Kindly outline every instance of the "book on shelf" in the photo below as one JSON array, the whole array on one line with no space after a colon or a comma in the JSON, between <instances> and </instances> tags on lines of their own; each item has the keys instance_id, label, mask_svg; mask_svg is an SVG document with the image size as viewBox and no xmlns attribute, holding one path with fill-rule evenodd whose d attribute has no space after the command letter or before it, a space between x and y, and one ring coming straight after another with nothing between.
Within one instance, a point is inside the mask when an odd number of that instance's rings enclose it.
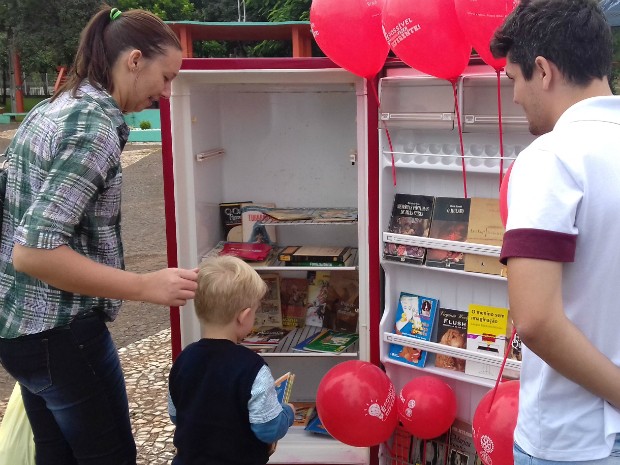
<instances>
[{"instance_id":1,"label":"book on shelf","mask_svg":"<svg viewBox=\"0 0 620 465\"><path fill-rule=\"evenodd\" d=\"M322 208L316 209L315 214L313 220L317 222L343 222L358 221L358 212L357 208L351 207L343 207L341 208Z\"/></svg>"},{"instance_id":2,"label":"book on shelf","mask_svg":"<svg viewBox=\"0 0 620 465\"><path fill-rule=\"evenodd\" d=\"M284 327L298 328L305 326L307 302L308 296L308 280L305 278L282 277L280 281L280 297L282 312L282 323Z\"/></svg>"},{"instance_id":3,"label":"book on shelf","mask_svg":"<svg viewBox=\"0 0 620 465\"><path fill-rule=\"evenodd\" d=\"M470 207L470 198L444 197L436 197L433 212L429 237L431 238L465 242L467 237ZM459 270L464 270L464 253L454 251L439 249L432 249L428 248L426 258L426 265L432 267L447 268Z\"/></svg>"},{"instance_id":4,"label":"book on shelf","mask_svg":"<svg viewBox=\"0 0 620 465\"><path fill-rule=\"evenodd\" d=\"M471 424L462 420L457 418L450 427L449 434L450 438L448 456L448 464L473 465L477 465L481 463L476 451L474 443Z\"/></svg>"},{"instance_id":5,"label":"book on shelf","mask_svg":"<svg viewBox=\"0 0 620 465\"><path fill-rule=\"evenodd\" d=\"M268 326L283 327L282 313L280 295L280 276L276 273L260 273L261 277L267 286L267 290L255 315L254 329Z\"/></svg>"},{"instance_id":6,"label":"book on shelf","mask_svg":"<svg viewBox=\"0 0 620 465\"><path fill-rule=\"evenodd\" d=\"M308 415L308 420L306 425L304 429L309 432L314 433L326 435L332 437L327 430L323 425L318 415L318 411L315 407L311 409Z\"/></svg>"},{"instance_id":7,"label":"book on shelf","mask_svg":"<svg viewBox=\"0 0 620 465\"><path fill-rule=\"evenodd\" d=\"M271 208L265 210L265 213L276 220L281 221L293 221L308 220L312 219L314 208Z\"/></svg>"},{"instance_id":8,"label":"book on shelf","mask_svg":"<svg viewBox=\"0 0 620 465\"><path fill-rule=\"evenodd\" d=\"M222 249L219 253L221 255L231 255L247 261L263 261L268 258L272 250L272 246L268 244L264 243L231 242L224 242Z\"/></svg>"},{"instance_id":9,"label":"book on shelf","mask_svg":"<svg viewBox=\"0 0 620 465\"><path fill-rule=\"evenodd\" d=\"M412 459L411 463L415 465L442 465L446 464L446 455L448 451L448 434L444 434L436 438L430 439L414 438L414 443L412 453Z\"/></svg>"},{"instance_id":10,"label":"book on shelf","mask_svg":"<svg viewBox=\"0 0 620 465\"><path fill-rule=\"evenodd\" d=\"M283 248L278 257L281 262L288 262L345 262L352 252L351 247L345 246L289 246Z\"/></svg>"},{"instance_id":11,"label":"book on shelf","mask_svg":"<svg viewBox=\"0 0 620 465\"><path fill-rule=\"evenodd\" d=\"M296 261L298 262L288 261L282 262L285 266L294 267L351 267L356 266L357 261L358 249L351 247L350 249L351 253L342 261Z\"/></svg>"},{"instance_id":12,"label":"book on shelf","mask_svg":"<svg viewBox=\"0 0 620 465\"><path fill-rule=\"evenodd\" d=\"M340 332L331 330L327 330L304 346L303 351L329 353L342 353L356 342L358 341L359 337L358 333Z\"/></svg>"},{"instance_id":13,"label":"book on shelf","mask_svg":"<svg viewBox=\"0 0 620 465\"><path fill-rule=\"evenodd\" d=\"M272 203L252 203L248 204L243 204L241 209L243 238L243 242L276 244L276 230L275 226L267 226L262 223L266 216L265 211L276 205Z\"/></svg>"},{"instance_id":14,"label":"book on shelf","mask_svg":"<svg viewBox=\"0 0 620 465\"><path fill-rule=\"evenodd\" d=\"M278 400L281 404L289 402L295 377L295 374L291 372L287 372L275 380L274 384Z\"/></svg>"},{"instance_id":15,"label":"book on shelf","mask_svg":"<svg viewBox=\"0 0 620 465\"><path fill-rule=\"evenodd\" d=\"M402 465L411 463L415 442L415 438L399 423L398 423L391 439L391 443L389 447L389 452L392 462L388 462L396 465Z\"/></svg>"},{"instance_id":16,"label":"book on shelf","mask_svg":"<svg viewBox=\"0 0 620 465\"><path fill-rule=\"evenodd\" d=\"M467 350L496 356L501 358L504 356L506 347L506 334L508 326L508 316L509 310L505 308L482 305L472 303L469 306L467 328L468 333L467 342ZM499 373L500 367L472 360L466 360L465 373L475 376L491 379L496 379Z\"/></svg>"},{"instance_id":17,"label":"book on shelf","mask_svg":"<svg viewBox=\"0 0 620 465\"><path fill-rule=\"evenodd\" d=\"M506 337L506 344L507 360L522 361L522 347L521 340L518 334L516 332L511 343L511 339L513 328L513 323L509 313L508 319ZM502 377L508 379L519 379L520 375L520 370L515 370L505 367Z\"/></svg>"},{"instance_id":18,"label":"book on shelf","mask_svg":"<svg viewBox=\"0 0 620 465\"><path fill-rule=\"evenodd\" d=\"M323 322L326 311L330 276L330 271L309 271L307 275L308 285L308 305L306 309L306 313L305 326L323 327Z\"/></svg>"},{"instance_id":19,"label":"book on shelf","mask_svg":"<svg viewBox=\"0 0 620 465\"><path fill-rule=\"evenodd\" d=\"M500 215L498 199L472 197L470 205L469 221L467 237L467 242L485 245L501 246L503 241L504 229ZM506 276L506 267L500 263L498 257L470 254L465 254L464 263L464 267L465 271L490 274L502 276Z\"/></svg>"},{"instance_id":20,"label":"book on shelf","mask_svg":"<svg viewBox=\"0 0 620 465\"><path fill-rule=\"evenodd\" d=\"M413 338L427 341L431 341L439 301L434 298L401 292L398 301L395 320L395 333L401 335ZM427 351L396 344L390 344L389 353L390 358L416 366L421 367L425 366L427 358Z\"/></svg>"},{"instance_id":21,"label":"book on shelf","mask_svg":"<svg viewBox=\"0 0 620 465\"><path fill-rule=\"evenodd\" d=\"M434 197L432 196L414 194L396 193L394 199L388 228L388 232L412 236L428 237L430 232L431 220L434 207ZM424 261L426 250L424 247L384 242L383 257L388 260L396 261L421 265Z\"/></svg>"},{"instance_id":22,"label":"book on shelf","mask_svg":"<svg viewBox=\"0 0 620 465\"><path fill-rule=\"evenodd\" d=\"M439 308L437 316L437 342L440 344L463 349L466 349L468 312L463 310L459 310L444 308ZM442 368L463 372L465 371L465 359L437 353L435 357L435 367Z\"/></svg>"},{"instance_id":23,"label":"book on shelf","mask_svg":"<svg viewBox=\"0 0 620 465\"><path fill-rule=\"evenodd\" d=\"M302 341L297 344L292 348L293 352L305 352L305 349L307 345L311 342L316 339L324 333L328 331L327 329L322 329L317 331Z\"/></svg>"},{"instance_id":24,"label":"book on shelf","mask_svg":"<svg viewBox=\"0 0 620 465\"><path fill-rule=\"evenodd\" d=\"M231 242L242 242L243 240L241 213L241 208L242 204L248 204L253 202L247 201L241 202L225 202L219 204L221 222L225 240Z\"/></svg>"},{"instance_id":25,"label":"book on shelf","mask_svg":"<svg viewBox=\"0 0 620 465\"><path fill-rule=\"evenodd\" d=\"M298 402L294 402L295 408L295 416L294 421L292 426L303 427L307 425L310 415L315 406L315 402Z\"/></svg>"},{"instance_id":26,"label":"book on shelf","mask_svg":"<svg viewBox=\"0 0 620 465\"><path fill-rule=\"evenodd\" d=\"M268 327L266 326L253 329L239 344L249 347L258 347L275 346L279 344L284 337L286 337L290 331L289 329L278 327Z\"/></svg>"},{"instance_id":27,"label":"book on shelf","mask_svg":"<svg viewBox=\"0 0 620 465\"><path fill-rule=\"evenodd\" d=\"M337 331L356 332L359 318L359 276L357 270L333 270L330 275L325 313L323 317L323 327Z\"/></svg>"},{"instance_id":28,"label":"book on shelf","mask_svg":"<svg viewBox=\"0 0 620 465\"><path fill-rule=\"evenodd\" d=\"M271 247L271 249L266 257L262 260L256 260L244 259L243 257L239 257L251 266L255 268L267 266L275 264L279 250L279 248L266 245L267 247ZM228 242L224 241L219 241L213 248L203 255L202 260L212 257L226 254L223 253L224 247ZM233 246L236 247L240 247L247 251L248 244L239 242L233 244L244 244L241 246ZM250 249L255 246L264 247L264 245L254 244L250 244ZM235 255L235 253L227 253L230 255ZM263 254L262 249L259 253ZM227 248L231 248L230 244Z\"/></svg>"}]
</instances>

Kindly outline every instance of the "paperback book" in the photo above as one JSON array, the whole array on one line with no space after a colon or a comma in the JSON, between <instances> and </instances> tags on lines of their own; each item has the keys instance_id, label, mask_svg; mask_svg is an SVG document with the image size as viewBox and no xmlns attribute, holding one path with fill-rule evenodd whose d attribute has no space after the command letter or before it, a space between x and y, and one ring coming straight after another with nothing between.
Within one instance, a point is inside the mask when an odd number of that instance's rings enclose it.
<instances>
[{"instance_id":1,"label":"paperback book","mask_svg":"<svg viewBox=\"0 0 620 465\"><path fill-rule=\"evenodd\" d=\"M472 465L479 465L481 462L477 455L473 439L472 430L472 425L464 421L457 418L450 428L450 443L448 459L449 459L449 464Z\"/></svg>"},{"instance_id":2,"label":"paperback book","mask_svg":"<svg viewBox=\"0 0 620 465\"><path fill-rule=\"evenodd\" d=\"M288 329L277 327L261 327L252 330L241 342L241 344L247 347L256 347L277 346L291 330Z\"/></svg>"},{"instance_id":3,"label":"paperback book","mask_svg":"<svg viewBox=\"0 0 620 465\"><path fill-rule=\"evenodd\" d=\"M283 325L280 295L280 276L276 273L264 273L259 274L267 286L267 291L261 302L261 304L257 310L255 316L254 328L265 327L282 327Z\"/></svg>"},{"instance_id":4,"label":"paperback book","mask_svg":"<svg viewBox=\"0 0 620 465\"><path fill-rule=\"evenodd\" d=\"M284 248L279 254L279 260L283 262L290 262L294 263L303 262L334 262L343 263L348 259L351 254L351 247L327 246L290 246Z\"/></svg>"},{"instance_id":5,"label":"paperback book","mask_svg":"<svg viewBox=\"0 0 620 465\"><path fill-rule=\"evenodd\" d=\"M265 212L271 207L276 206L272 203L258 204L242 204L242 229L244 242L259 243L263 243L272 245L276 243L276 230L275 226L267 226L263 224L266 214Z\"/></svg>"},{"instance_id":6,"label":"paperback book","mask_svg":"<svg viewBox=\"0 0 620 465\"><path fill-rule=\"evenodd\" d=\"M464 242L467 238L470 204L470 198L438 197L435 200L429 238L442 239L453 241ZM427 249L426 265L431 267L448 268L460 270L464 270L464 254L461 252L439 249Z\"/></svg>"},{"instance_id":7,"label":"paperback book","mask_svg":"<svg viewBox=\"0 0 620 465\"><path fill-rule=\"evenodd\" d=\"M439 308L437 322L437 343L466 350L468 313L467 311L444 308ZM465 372L465 359L455 357L448 355L438 353L435 357L435 367Z\"/></svg>"},{"instance_id":8,"label":"paperback book","mask_svg":"<svg viewBox=\"0 0 620 465\"><path fill-rule=\"evenodd\" d=\"M329 287L330 271L310 271L308 274L308 304L306 312L305 326L323 327L323 322L326 311L328 291Z\"/></svg>"},{"instance_id":9,"label":"paperback book","mask_svg":"<svg viewBox=\"0 0 620 465\"><path fill-rule=\"evenodd\" d=\"M335 353L342 353L356 342L357 342L360 336L356 333L340 332L329 330L324 332L304 346L306 347L302 350L312 352Z\"/></svg>"},{"instance_id":10,"label":"paperback book","mask_svg":"<svg viewBox=\"0 0 620 465\"><path fill-rule=\"evenodd\" d=\"M289 371L275 380L275 388L278 400L281 404L289 402L292 389L295 378L295 374L290 372Z\"/></svg>"},{"instance_id":11,"label":"paperback book","mask_svg":"<svg viewBox=\"0 0 620 465\"><path fill-rule=\"evenodd\" d=\"M395 333L403 336L430 341L432 337L435 319L439 303L437 299L403 292L401 292L396 313L395 324ZM389 355L390 358L412 365L420 367L424 367L427 359L427 351L411 347L394 344L390 344Z\"/></svg>"},{"instance_id":12,"label":"paperback book","mask_svg":"<svg viewBox=\"0 0 620 465\"><path fill-rule=\"evenodd\" d=\"M292 278L286 277L280 279L280 298L282 310L282 323L284 327L293 328L299 328L305 326L306 315L306 311L308 296L308 282L306 278Z\"/></svg>"},{"instance_id":13,"label":"paperback book","mask_svg":"<svg viewBox=\"0 0 620 465\"><path fill-rule=\"evenodd\" d=\"M501 246L503 241L504 229L500 216L498 199L488 198L478 198L471 198L468 230L467 237L467 242L485 245ZM500 263L498 258L483 255L465 254L464 263L464 267L465 271L482 273L506 276L506 267Z\"/></svg>"},{"instance_id":14,"label":"paperback book","mask_svg":"<svg viewBox=\"0 0 620 465\"><path fill-rule=\"evenodd\" d=\"M241 213L241 208L242 204L248 204L253 202L247 201L243 202L228 202L219 204L221 221L224 234L225 241L232 242L242 242L243 240Z\"/></svg>"},{"instance_id":15,"label":"paperback book","mask_svg":"<svg viewBox=\"0 0 620 465\"><path fill-rule=\"evenodd\" d=\"M429 234L434 203L434 197L430 196L399 193L395 193L390 221L388 227L388 232L412 236L428 237ZM385 242L384 245L383 255L385 259L390 260L421 265L424 261L426 249L422 247Z\"/></svg>"},{"instance_id":16,"label":"paperback book","mask_svg":"<svg viewBox=\"0 0 620 465\"><path fill-rule=\"evenodd\" d=\"M308 422L305 428L305 430L312 433L316 433L326 435L331 437L331 436L321 422L320 418L319 418L317 409L314 407L309 414Z\"/></svg>"},{"instance_id":17,"label":"paperback book","mask_svg":"<svg viewBox=\"0 0 620 465\"><path fill-rule=\"evenodd\" d=\"M358 323L359 313L359 279L357 270L336 270L331 272L328 290L326 310L323 320L323 327L337 331L352 332L356 332Z\"/></svg>"},{"instance_id":18,"label":"paperback book","mask_svg":"<svg viewBox=\"0 0 620 465\"><path fill-rule=\"evenodd\" d=\"M468 334L467 341L467 349L476 352L493 355L499 357L503 357L506 349L506 335L508 328L508 308L504 308L474 304L470 304L469 307L467 327ZM466 360L465 373L475 376L491 379L496 379L499 373L500 367L472 360Z\"/></svg>"}]
</instances>

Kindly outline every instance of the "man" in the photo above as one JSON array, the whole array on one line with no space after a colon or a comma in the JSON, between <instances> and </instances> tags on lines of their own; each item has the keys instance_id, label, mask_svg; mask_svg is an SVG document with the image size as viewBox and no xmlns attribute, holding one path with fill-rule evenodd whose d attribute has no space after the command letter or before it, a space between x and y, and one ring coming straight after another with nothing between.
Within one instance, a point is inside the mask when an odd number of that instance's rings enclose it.
<instances>
[{"instance_id":1,"label":"man","mask_svg":"<svg viewBox=\"0 0 620 465\"><path fill-rule=\"evenodd\" d=\"M507 56L506 74L514 83L514 101L524 108L532 134L540 136L515 160L508 186L508 217L501 258L508 266L508 286L511 315L524 345L518 419L515 434L515 464L551 464L577 461L581 464L620 464L620 441L615 442L620 426L620 302L617 289L620 281L620 247L615 243L620 236L620 131L620 98L612 96L608 81L611 70L612 46L611 30L595 0L523 0L497 31L490 47L495 57Z\"/></svg>"}]
</instances>

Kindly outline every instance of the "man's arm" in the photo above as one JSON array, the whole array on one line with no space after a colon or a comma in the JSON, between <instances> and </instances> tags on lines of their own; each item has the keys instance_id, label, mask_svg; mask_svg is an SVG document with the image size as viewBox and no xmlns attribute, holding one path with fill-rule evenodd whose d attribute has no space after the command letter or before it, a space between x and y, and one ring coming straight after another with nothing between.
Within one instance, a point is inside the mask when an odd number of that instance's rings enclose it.
<instances>
[{"instance_id":1,"label":"man's arm","mask_svg":"<svg viewBox=\"0 0 620 465\"><path fill-rule=\"evenodd\" d=\"M614 364L589 341L585 336L566 316L563 309L562 292L562 263L544 260L521 258L509 258L508 263L508 287L511 316L523 343L549 365L562 375L609 402L620 409L620 368Z\"/></svg>"}]
</instances>

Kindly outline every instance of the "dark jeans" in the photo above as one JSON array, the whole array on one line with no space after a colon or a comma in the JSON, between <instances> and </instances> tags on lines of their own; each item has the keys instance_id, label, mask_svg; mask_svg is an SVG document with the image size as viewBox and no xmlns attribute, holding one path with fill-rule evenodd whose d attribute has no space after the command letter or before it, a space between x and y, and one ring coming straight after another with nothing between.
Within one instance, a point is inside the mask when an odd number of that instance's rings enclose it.
<instances>
[{"instance_id":1,"label":"dark jeans","mask_svg":"<svg viewBox=\"0 0 620 465\"><path fill-rule=\"evenodd\" d=\"M134 465L136 461L136 448L131 429L126 389L118 355L104 320L97 311L91 311L76 318L71 324L40 333L12 339L0 339L0 360L5 369L20 383L24 405L34 433L37 465Z\"/></svg>"}]
</instances>

